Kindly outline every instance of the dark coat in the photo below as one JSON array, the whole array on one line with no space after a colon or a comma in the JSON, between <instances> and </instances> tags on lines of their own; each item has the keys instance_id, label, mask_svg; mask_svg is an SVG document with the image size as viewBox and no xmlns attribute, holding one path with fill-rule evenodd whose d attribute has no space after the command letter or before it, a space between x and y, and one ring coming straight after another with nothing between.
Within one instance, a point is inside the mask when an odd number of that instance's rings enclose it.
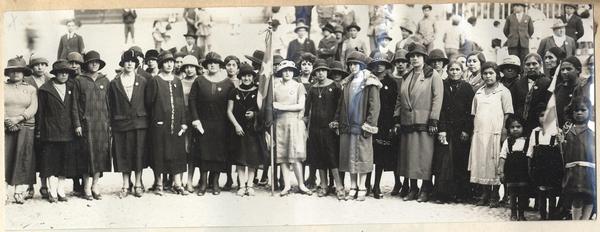
<instances>
[{"instance_id":1,"label":"dark coat","mask_svg":"<svg viewBox=\"0 0 600 232\"><path fill-rule=\"evenodd\" d=\"M525 122L524 135L529 137L530 131L539 126L539 119L535 114L534 110L537 105L541 103L546 103L550 100L551 93L547 90L551 82L549 78L541 74L535 81L532 87L528 92L528 94L531 94L531 99L528 103L526 98L523 111Z\"/></svg>"},{"instance_id":2,"label":"dark coat","mask_svg":"<svg viewBox=\"0 0 600 232\"><path fill-rule=\"evenodd\" d=\"M84 44L82 36L79 35L74 33L74 34L73 38L67 39L67 34L63 35L60 40L59 45L57 56L57 59L66 59L69 52L77 52L81 54L83 53L84 48Z\"/></svg>"},{"instance_id":3,"label":"dark coat","mask_svg":"<svg viewBox=\"0 0 600 232\"><path fill-rule=\"evenodd\" d=\"M290 61L295 62L300 58L303 53L310 53L316 56L316 52L315 43L311 40L307 38L303 44L299 44L301 43L296 39L290 41L287 52L287 56L286 60Z\"/></svg>"},{"instance_id":4,"label":"dark coat","mask_svg":"<svg viewBox=\"0 0 600 232\"><path fill-rule=\"evenodd\" d=\"M111 126L113 131L127 131L137 129L148 128L148 119L145 104L145 91L147 80L139 75L135 75L135 80L132 95L130 101L128 98L120 78L121 75L118 76L110 82L108 92L108 102L109 102Z\"/></svg>"},{"instance_id":5,"label":"dark coat","mask_svg":"<svg viewBox=\"0 0 600 232\"><path fill-rule=\"evenodd\" d=\"M123 10L122 17L123 15L123 23L126 24L131 24L135 23L136 17L137 19L137 14L135 10L131 10L129 11Z\"/></svg>"},{"instance_id":6,"label":"dark coat","mask_svg":"<svg viewBox=\"0 0 600 232\"><path fill-rule=\"evenodd\" d=\"M577 15L573 14L570 18L568 22L567 23L566 17L567 16L563 14L560 18L562 22L567 24L565 30L565 34L570 37L571 37L577 41L584 35L584 29L583 24L581 18Z\"/></svg>"},{"instance_id":7,"label":"dark coat","mask_svg":"<svg viewBox=\"0 0 600 232\"><path fill-rule=\"evenodd\" d=\"M524 77L520 76L516 80L509 84L503 83L506 88L510 91L512 99L514 114L519 117L523 118L523 113L525 102L526 97L529 90L528 83L528 79Z\"/></svg>"},{"instance_id":8,"label":"dark coat","mask_svg":"<svg viewBox=\"0 0 600 232\"><path fill-rule=\"evenodd\" d=\"M25 77L24 78L24 82L25 82L31 85L37 89L38 89L42 86L37 86L37 84L33 78L35 77L31 76L27 76ZM44 74L44 83L45 83L50 80L53 76L50 74Z\"/></svg>"},{"instance_id":9,"label":"dark coat","mask_svg":"<svg viewBox=\"0 0 600 232\"><path fill-rule=\"evenodd\" d=\"M459 80L457 85L453 85L450 79L443 80L444 89L442 105L442 109L440 113L439 130L444 132L455 131L471 133L473 129L473 125L471 113L471 105L475 94L470 84L462 80Z\"/></svg>"},{"instance_id":10,"label":"dark coat","mask_svg":"<svg viewBox=\"0 0 600 232\"><path fill-rule=\"evenodd\" d=\"M327 59L334 56L337 50L337 46L338 44L337 39L333 36L328 38L324 38L319 41L318 50L318 57L322 59Z\"/></svg>"},{"instance_id":11,"label":"dark coat","mask_svg":"<svg viewBox=\"0 0 600 232\"><path fill-rule=\"evenodd\" d=\"M538 48L537 53L543 58L545 54L550 48L554 47L558 47L555 42L552 35L541 40L539 45ZM565 42L560 48L564 51L566 52L566 57L573 56L575 55L577 45L575 40L571 37L570 36L566 36L566 38Z\"/></svg>"},{"instance_id":12,"label":"dark coat","mask_svg":"<svg viewBox=\"0 0 600 232\"><path fill-rule=\"evenodd\" d=\"M36 134L39 134L42 141L53 142L63 142L72 141L75 137L75 128L77 127L75 123L79 121L77 106L74 101L74 86L71 81L66 83L66 91L64 102L60 97L52 82L47 82L39 88L38 95L38 109L39 121L36 122Z\"/></svg>"},{"instance_id":13,"label":"dark coat","mask_svg":"<svg viewBox=\"0 0 600 232\"><path fill-rule=\"evenodd\" d=\"M138 68L136 73L141 76L147 79L151 79L152 77L152 75L142 68Z\"/></svg>"},{"instance_id":14,"label":"dark coat","mask_svg":"<svg viewBox=\"0 0 600 232\"><path fill-rule=\"evenodd\" d=\"M180 50L180 52L184 53L186 55L191 55L195 56L198 60L203 59L205 54L204 48L202 48L196 45L194 45L191 50L192 51L188 51L187 46L183 46Z\"/></svg>"},{"instance_id":15,"label":"dark coat","mask_svg":"<svg viewBox=\"0 0 600 232\"><path fill-rule=\"evenodd\" d=\"M505 36L507 37L506 46L510 48L518 47L527 48L529 47L529 40L533 34L534 30L532 19L526 14L524 12L520 22L518 20L516 14L512 13L506 20L503 31Z\"/></svg>"}]
</instances>

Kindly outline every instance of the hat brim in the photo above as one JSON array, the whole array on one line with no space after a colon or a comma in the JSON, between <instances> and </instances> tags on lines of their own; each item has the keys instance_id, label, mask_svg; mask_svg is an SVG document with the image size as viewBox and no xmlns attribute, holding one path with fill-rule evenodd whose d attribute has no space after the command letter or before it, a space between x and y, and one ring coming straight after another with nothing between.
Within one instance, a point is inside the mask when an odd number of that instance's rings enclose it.
<instances>
[{"instance_id":1,"label":"hat brim","mask_svg":"<svg viewBox=\"0 0 600 232\"><path fill-rule=\"evenodd\" d=\"M356 28L358 32L359 31L361 30L361 27L357 25L351 25L346 27L346 31L348 31L352 28Z\"/></svg>"},{"instance_id":2,"label":"hat brim","mask_svg":"<svg viewBox=\"0 0 600 232\"><path fill-rule=\"evenodd\" d=\"M38 64L46 64L48 67L49 63L48 62L42 61L36 61L38 62L33 62L28 65L30 69L31 68L32 68Z\"/></svg>"},{"instance_id":3,"label":"hat brim","mask_svg":"<svg viewBox=\"0 0 600 232\"><path fill-rule=\"evenodd\" d=\"M443 61L444 65L447 65L449 62L450 61L446 58L430 58L428 61L430 64L436 61Z\"/></svg>"},{"instance_id":4,"label":"hat brim","mask_svg":"<svg viewBox=\"0 0 600 232\"><path fill-rule=\"evenodd\" d=\"M502 64L498 66L498 69L501 70L511 67L518 69L522 68L521 67L521 66L513 64Z\"/></svg>"},{"instance_id":5,"label":"hat brim","mask_svg":"<svg viewBox=\"0 0 600 232\"><path fill-rule=\"evenodd\" d=\"M291 67L286 67L279 70L275 73L277 77L282 77L282 72L286 71L287 70L292 70L294 73L294 77L299 76L300 72L297 68Z\"/></svg>"},{"instance_id":6,"label":"hat brim","mask_svg":"<svg viewBox=\"0 0 600 232\"><path fill-rule=\"evenodd\" d=\"M184 70L187 66L193 66L198 69L199 69L203 68L199 65L193 64L182 64L180 68L180 70Z\"/></svg>"},{"instance_id":7,"label":"hat brim","mask_svg":"<svg viewBox=\"0 0 600 232\"><path fill-rule=\"evenodd\" d=\"M132 61L136 63L136 67L139 66L139 60L135 59L124 59L126 60L122 60L119 62L119 66L122 67L123 67L125 62L130 61Z\"/></svg>"},{"instance_id":8,"label":"hat brim","mask_svg":"<svg viewBox=\"0 0 600 232\"><path fill-rule=\"evenodd\" d=\"M192 37L196 39L198 38L198 36L194 34L185 34L182 36L187 37Z\"/></svg>"},{"instance_id":9,"label":"hat brim","mask_svg":"<svg viewBox=\"0 0 600 232\"><path fill-rule=\"evenodd\" d=\"M388 62L390 61L380 60L375 60L371 62L368 65L369 68L373 69L376 65L383 64L385 65L387 69L389 69L393 67L392 63Z\"/></svg>"},{"instance_id":10,"label":"hat brim","mask_svg":"<svg viewBox=\"0 0 600 232\"><path fill-rule=\"evenodd\" d=\"M4 69L4 74L5 76L9 76L9 73L12 72L22 72L24 76L27 76L32 75L32 70L27 67L15 66L9 66Z\"/></svg>"},{"instance_id":11,"label":"hat brim","mask_svg":"<svg viewBox=\"0 0 600 232\"><path fill-rule=\"evenodd\" d=\"M402 30L405 30L412 34L413 32L414 31L406 27L402 26L400 26L401 31Z\"/></svg>"},{"instance_id":12,"label":"hat brim","mask_svg":"<svg viewBox=\"0 0 600 232\"><path fill-rule=\"evenodd\" d=\"M329 27L325 27L321 29L323 30L321 31L329 31L331 33L335 33L335 29L327 28Z\"/></svg>"},{"instance_id":13,"label":"hat brim","mask_svg":"<svg viewBox=\"0 0 600 232\"><path fill-rule=\"evenodd\" d=\"M322 70L331 71L331 69L329 67L325 66L320 66L313 68L313 69L311 73L311 75L315 73L317 71Z\"/></svg>"},{"instance_id":14,"label":"hat brim","mask_svg":"<svg viewBox=\"0 0 600 232\"><path fill-rule=\"evenodd\" d=\"M222 60L214 59L207 59L203 61L202 62L202 67L207 68L208 64L211 63L217 63L221 66L219 67L224 67L224 62Z\"/></svg>"},{"instance_id":15,"label":"hat brim","mask_svg":"<svg viewBox=\"0 0 600 232\"><path fill-rule=\"evenodd\" d=\"M247 71L240 71L237 75L238 78L240 78L248 74L250 74L255 78L257 75L257 73L253 72L255 71L249 70Z\"/></svg>"},{"instance_id":16,"label":"hat brim","mask_svg":"<svg viewBox=\"0 0 600 232\"><path fill-rule=\"evenodd\" d=\"M68 68L62 68L60 69L54 69L50 71L50 73L56 76L57 75L59 74L57 73L67 73L70 75L68 76L73 76L76 72L75 70Z\"/></svg>"},{"instance_id":17,"label":"hat brim","mask_svg":"<svg viewBox=\"0 0 600 232\"><path fill-rule=\"evenodd\" d=\"M296 27L294 30L295 33L297 33L297 31L301 29L305 29L307 32L309 29L309 27L307 26L298 26L300 27Z\"/></svg>"},{"instance_id":18,"label":"hat brim","mask_svg":"<svg viewBox=\"0 0 600 232\"><path fill-rule=\"evenodd\" d=\"M346 64L356 63L362 65L366 67L368 65L364 63L366 62L364 62L356 59L350 59L346 61Z\"/></svg>"},{"instance_id":19,"label":"hat brim","mask_svg":"<svg viewBox=\"0 0 600 232\"><path fill-rule=\"evenodd\" d=\"M100 70L105 67L106 64L105 61L102 60L97 58L95 58L84 62L84 63L82 64L87 65L92 62L96 61L100 63L100 65L99 70Z\"/></svg>"},{"instance_id":20,"label":"hat brim","mask_svg":"<svg viewBox=\"0 0 600 232\"><path fill-rule=\"evenodd\" d=\"M418 54L424 57L425 60L428 60L428 54L427 54L423 52L418 51L414 51L412 52L408 52L405 57L408 61L409 59L409 57L414 54Z\"/></svg>"},{"instance_id":21,"label":"hat brim","mask_svg":"<svg viewBox=\"0 0 600 232\"><path fill-rule=\"evenodd\" d=\"M262 60L259 60L259 59L252 56L244 55L245 57L253 62L258 63L262 63Z\"/></svg>"},{"instance_id":22,"label":"hat brim","mask_svg":"<svg viewBox=\"0 0 600 232\"><path fill-rule=\"evenodd\" d=\"M335 69L331 69L330 71L332 74L337 73L339 73L343 75L341 76L346 76L350 74L346 71L341 69L333 68Z\"/></svg>"}]
</instances>

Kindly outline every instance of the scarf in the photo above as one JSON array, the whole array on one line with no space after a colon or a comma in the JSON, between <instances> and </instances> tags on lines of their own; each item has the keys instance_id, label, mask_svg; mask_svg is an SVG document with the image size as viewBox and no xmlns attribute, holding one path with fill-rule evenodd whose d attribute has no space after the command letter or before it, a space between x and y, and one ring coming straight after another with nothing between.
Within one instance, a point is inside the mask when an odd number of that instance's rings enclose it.
<instances>
[{"instance_id":1,"label":"scarf","mask_svg":"<svg viewBox=\"0 0 600 232\"><path fill-rule=\"evenodd\" d=\"M558 47L562 47L564 45L566 38L566 37L563 33L563 36L556 36L554 33L552 36L555 43Z\"/></svg>"}]
</instances>

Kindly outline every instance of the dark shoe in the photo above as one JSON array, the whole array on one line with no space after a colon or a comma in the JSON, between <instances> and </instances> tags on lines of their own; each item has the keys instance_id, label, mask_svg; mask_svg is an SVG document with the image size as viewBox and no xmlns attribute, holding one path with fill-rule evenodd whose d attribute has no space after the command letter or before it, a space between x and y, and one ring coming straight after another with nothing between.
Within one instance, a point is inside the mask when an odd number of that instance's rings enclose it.
<instances>
[{"instance_id":1,"label":"dark shoe","mask_svg":"<svg viewBox=\"0 0 600 232\"><path fill-rule=\"evenodd\" d=\"M269 180L267 179L262 179L255 185L260 186L266 186L269 182Z\"/></svg>"},{"instance_id":2,"label":"dark shoe","mask_svg":"<svg viewBox=\"0 0 600 232\"><path fill-rule=\"evenodd\" d=\"M232 189L233 182L232 180L228 180L225 184L222 189L224 191L231 191Z\"/></svg>"},{"instance_id":3,"label":"dark shoe","mask_svg":"<svg viewBox=\"0 0 600 232\"><path fill-rule=\"evenodd\" d=\"M510 221L518 221L518 219L517 215L511 215L510 217Z\"/></svg>"},{"instance_id":4,"label":"dark shoe","mask_svg":"<svg viewBox=\"0 0 600 232\"><path fill-rule=\"evenodd\" d=\"M215 185L214 187L213 185L212 191L213 189L212 194L215 195L219 195L220 193L220 189L219 187Z\"/></svg>"},{"instance_id":5,"label":"dark shoe","mask_svg":"<svg viewBox=\"0 0 600 232\"><path fill-rule=\"evenodd\" d=\"M15 193L14 196L13 195L16 204L23 204L24 202L24 198L23 193Z\"/></svg>"},{"instance_id":6,"label":"dark shoe","mask_svg":"<svg viewBox=\"0 0 600 232\"><path fill-rule=\"evenodd\" d=\"M92 195L95 200L102 200L102 195L93 191L92 190Z\"/></svg>"},{"instance_id":7,"label":"dark shoe","mask_svg":"<svg viewBox=\"0 0 600 232\"><path fill-rule=\"evenodd\" d=\"M380 188L374 188L373 191L373 195L375 199L379 199L383 198L383 192L382 194Z\"/></svg>"},{"instance_id":8,"label":"dark shoe","mask_svg":"<svg viewBox=\"0 0 600 232\"><path fill-rule=\"evenodd\" d=\"M366 195L370 195L372 191L372 187L370 184L365 186L366 188Z\"/></svg>"},{"instance_id":9,"label":"dark shoe","mask_svg":"<svg viewBox=\"0 0 600 232\"><path fill-rule=\"evenodd\" d=\"M402 185L395 184L391 192L391 196L395 196L400 194L401 186Z\"/></svg>"},{"instance_id":10,"label":"dark shoe","mask_svg":"<svg viewBox=\"0 0 600 232\"><path fill-rule=\"evenodd\" d=\"M27 189L26 192L25 196L24 197L25 200L32 199L33 199L35 192L33 187L31 187Z\"/></svg>"},{"instance_id":11,"label":"dark shoe","mask_svg":"<svg viewBox=\"0 0 600 232\"><path fill-rule=\"evenodd\" d=\"M492 198L490 201L489 207L491 208L495 208L499 207L499 200L496 198Z\"/></svg>"},{"instance_id":12,"label":"dark shoe","mask_svg":"<svg viewBox=\"0 0 600 232\"><path fill-rule=\"evenodd\" d=\"M144 191L142 187L136 187L135 186L133 195L136 197L140 198L142 195Z\"/></svg>"},{"instance_id":13,"label":"dark shoe","mask_svg":"<svg viewBox=\"0 0 600 232\"><path fill-rule=\"evenodd\" d=\"M419 194L419 189L415 189L417 190L412 190L402 199L405 201L409 201L416 200L417 198L418 192Z\"/></svg>"},{"instance_id":14,"label":"dark shoe","mask_svg":"<svg viewBox=\"0 0 600 232\"><path fill-rule=\"evenodd\" d=\"M47 198L50 203L56 203L57 201L58 200L54 197L50 195L49 194L48 198Z\"/></svg>"},{"instance_id":15,"label":"dark shoe","mask_svg":"<svg viewBox=\"0 0 600 232\"><path fill-rule=\"evenodd\" d=\"M67 196L62 196L58 195L58 201L62 202L66 202L69 200L65 197Z\"/></svg>"},{"instance_id":16,"label":"dark shoe","mask_svg":"<svg viewBox=\"0 0 600 232\"><path fill-rule=\"evenodd\" d=\"M409 194L409 188L407 187L402 187L399 193L399 197L404 198Z\"/></svg>"},{"instance_id":17,"label":"dark shoe","mask_svg":"<svg viewBox=\"0 0 600 232\"><path fill-rule=\"evenodd\" d=\"M86 200L91 201L93 200L93 196L91 195L84 194L83 193L82 198Z\"/></svg>"},{"instance_id":18,"label":"dark shoe","mask_svg":"<svg viewBox=\"0 0 600 232\"><path fill-rule=\"evenodd\" d=\"M197 191L197 195L199 196L203 196L206 192L206 185L204 185L200 184Z\"/></svg>"},{"instance_id":19,"label":"dark shoe","mask_svg":"<svg viewBox=\"0 0 600 232\"><path fill-rule=\"evenodd\" d=\"M39 191L42 197L42 199L47 199L49 198L49 194L48 189L47 187L41 187Z\"/></svg>"},{"instance_id":20,"label":"dark shoe","mask_svg":"<svg viewBox=\"0 0 600 232\"><path fill-rule=\"evenodd\" d=\"M306 181L304 182L306 183L304 183L307 188L310 189L314 189L316 186L316 181L314 179L310 179L310 178Z\"/></svg>"},{"instance_id":21,"label":"dark shoe","mask_svg":"<svg viewBox=\"0 0 600 232\"><path fill-rule=\"evenodd\" d=\"M417 200L417 202L425 202L429 201L429 193L425 192L426 191L421 191Z\"/></svg>"},{"instance_id":22,"label":"dark shoe","mask_svg":"<svg viewBox=\"0 0 600 232\"><path fill-rule=\"evenodd\" d=\"M306 190L307 191L300 189L302 188L298 188L298 193L300 193L306 195L310 195L308 196L312 195L312 191L311 193L310 189Z\"/></svg>"},{"instance_id":23,"label":"dark shoe","mask_svg":"<svg viewBox=\"0 0 600 232\"><path fill-rule=\"evenodd\" d=\"M524 215L519 215L517 220L520 221L527 221Z\"/></svg>"},{"instance_id":24,"label":"dark shoe","mask_svg":"<svg viewBox=\"0 0 600 232\"><path fill-rule=\"evenodd\" d=\"M180 194L184 196L187 195L188 195L188 193L183 187L179 186L174 186L173 189L176 194Z\"/></svg>"}]
</instances>

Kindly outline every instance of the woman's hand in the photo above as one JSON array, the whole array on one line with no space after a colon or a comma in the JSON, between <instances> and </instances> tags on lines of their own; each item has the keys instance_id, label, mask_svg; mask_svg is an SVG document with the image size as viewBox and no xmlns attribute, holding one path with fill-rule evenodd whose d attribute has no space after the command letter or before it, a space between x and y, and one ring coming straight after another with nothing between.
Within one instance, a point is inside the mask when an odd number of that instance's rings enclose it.
<instances>
[{"instance_id":1,"label":"woman's hand","mask_svg":"<svg viewBox=\"0 0 600 232\"><path fill-rule=\"evenodd\" d=\"M21 116L18 116L14 117L8 117L7 120L11 122L10 123L13 125L17 125L20 122L23 117Z\"/></svg>"},{"instance_id":2,"label":"woman's hand","mask_svg":"<svg viewBox=\"0 0 600 232\"><path fill-rule=\"evenodd\" d=\"M78 127L75 129L75 133L78 137L82 137L83 135L82 127Z\"/></svg>"},{"instance_id":3,"label":"woman's hand","mask_svg":"<svg viewBox=\"0 0 600 232\"><path fill-rule=\"evenodd\" d=\"M435 135L438 131L438 127L434 125L429 125L428 127L428 131L430 135Z\"/></svg>"},{"instance_id":4,"label":"woman's hand","mask_svg":"<svg viewBox=\"0 0 600 232\"><path fill-rule=\"evenodd\" d=\"M244 136L244 132L242 127L239 125L235 125L235 131L238 136Z\"/></svg>"},{"instance_id":5,"label":"woman's hand","mask_svg":"<svg viewBox=\"0 0 600 232\"><path fill-rule=\"evenodd\" d=\"M462 133L461 131L460 139L463 141L468 141L469 139L469 135L468 133L463 131Z\"/></svg>"},{"instance_id":6,"label":"woman's hand","mask_svg":"<svg viewBox=\"0 0 600 232\"><path fill-rule=\"evenodd\" d=\"M200 121L198 120L196 120L192 122L192 126L197 130L201 133L199 134L204 134L204 130L202 125Z\"/></svg>"},{"instance_id":7,"label":"woman's hand","mask_svg":"<svg viewBox=\"0 0 600 232\"><path fill-rule=\"evenodd\" d=\"M253 111L246 111L245 115L246 119L250 119L254 118L255 114Z\"/></svg>"}]
</instances>

